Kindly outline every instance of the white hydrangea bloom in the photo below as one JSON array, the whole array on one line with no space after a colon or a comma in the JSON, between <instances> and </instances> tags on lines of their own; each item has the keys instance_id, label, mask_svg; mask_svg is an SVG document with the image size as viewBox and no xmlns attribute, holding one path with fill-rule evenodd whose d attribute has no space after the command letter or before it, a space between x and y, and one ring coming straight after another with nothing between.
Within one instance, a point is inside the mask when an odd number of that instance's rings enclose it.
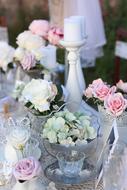
<instances>
[{"instance_id":1,"label":"white hydrangea bloom","mask_svg":"<svg viewBox=\"0 0 127 190\"><path fill-rule=\"evenodd\" d=\"M55 113L53 117L47 120L46 124L44 125L43 136L43 137L48 139L51 143L51 141L54 142L57 140L56 144L57 143L59 143L66 146L72 146L74 145L84 143L82 144L87 144L87 140L96 138L96 136L97 134L95 129L91 126L90 121L90 117L86 116L80 112L75 114L70 112L66 109L63 111L61 111L57 113ZM52 136L51 133L53 133L53 137L50 136Z\"/></svg>"}]
</instances>

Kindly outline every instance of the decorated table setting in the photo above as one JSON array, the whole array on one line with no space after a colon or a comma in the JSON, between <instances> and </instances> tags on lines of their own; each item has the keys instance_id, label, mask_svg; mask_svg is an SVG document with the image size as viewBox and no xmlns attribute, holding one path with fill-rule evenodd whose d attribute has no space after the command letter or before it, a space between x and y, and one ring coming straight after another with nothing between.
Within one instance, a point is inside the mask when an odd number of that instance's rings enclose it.
<instances>
[{"instance_id":1,"label":"decorated table setting","mask_svg":"<svg viewBox=\"0 0 127 190\"><path fill-rule=\"evenodd\" d=\"M126 156L126 134L127 102L126 98L127 88L127 84L121 80L114 86L109 85L101 79L96 79L85 89L85 81L80 60L80 48L87 43L87 33L84 37L85 31L84 16L75 16L64 19L64 30L55 26L51 26L47 20L34 20L29 26L27 30L18 35L16 42L17 46L16 50L5 42L0 42L0 66L1 70L0 77L0 164L0 189L5 190L48 190L91 189L106 189L108 185L107 179L109 179L111 174L105 178L107 171L103 165L103 158L106 146L111 145L106 155L108 160L105 164L112 162L112 154L122 156L122 158L116 162L122 165L118 166L119 172L119 176L114 175L119 182L119 186L123 183L123 190L126 186L126 182L125 178L126 170L123 165L127 163ZM66 84L61 84L59 77L66 68L57 62L56 50L61 47L67 51L68 75ZM93 99L93 104L97 104L98 112L88 104L89 99ZM119 140L123 140L123 143L118 150ZM111 187L117 189L117 184L113 183ZM123 176L123 182L120 181L120 175ZM102 181L103 174L104 176L104 188ZM115 171L116 167L111 170Z\"/></svg>"}]
</instances>

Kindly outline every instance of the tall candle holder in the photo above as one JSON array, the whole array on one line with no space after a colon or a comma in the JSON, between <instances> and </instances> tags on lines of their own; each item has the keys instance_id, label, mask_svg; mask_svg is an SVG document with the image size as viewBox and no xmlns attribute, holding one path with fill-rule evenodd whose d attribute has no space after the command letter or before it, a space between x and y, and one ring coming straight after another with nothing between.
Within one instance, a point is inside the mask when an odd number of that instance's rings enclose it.
<instances>
[{"instance_id":1,"label":"tall candle holder","mask_svg":"<svg viewBox=\"0 0 127 190\"><path fill-rule=\"evenodd\" d=\"M82 99L82 95L83 93L80 86L80 80L78 78L77 66L77 62L80 60L79 57L79 51L80 47L81 47L85 44L86 40L87 39L84 39L80 41L70 42L62 40L61 39L60 44L64 47L65 47L68 52L68 54L67 58L69 62L69 70L68 77L66 85L66 87L69 93L68 102L69 102L68 109L73 112L77 111L79 108L81 104ZM80 61L79 64L78 62L79 66L80 66ZM81 69L80 72L81 74Z\"/></svg>"},{"instance_id":2,"label":"tall candle holder","mask_svg":"<svg viewBox=\"0 0 127 190\"><path fill-rule=\"evenodd\" d=\"M69 93L68 103L69 101L68 107L69 111L75 112L76 111L79 109L88 115L92 118L92 122L98 127L98 125L99 115L97 111L90 106L84 101L82 101L82 99L83 91L82 93L83 86L85 83L83 84L84 77L82 72L82 74L81 75L82 70L79 56L80 54L80 48L86 43L86 39L81 40L83 41L73 42L69 42L62 40L61 39L60 44L64 47L65 47L68 52L67 59L69 63L69 69L68 76L66 84L66 87ZM82 84L81 82L82 81Z\"/></svg>"}]
</instances>

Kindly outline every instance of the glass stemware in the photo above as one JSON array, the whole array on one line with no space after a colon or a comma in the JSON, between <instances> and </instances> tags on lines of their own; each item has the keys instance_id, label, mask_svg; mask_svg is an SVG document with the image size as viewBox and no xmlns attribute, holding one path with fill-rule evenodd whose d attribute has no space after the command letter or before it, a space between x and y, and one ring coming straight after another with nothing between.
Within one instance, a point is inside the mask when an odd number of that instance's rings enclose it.
<instances>
[{"instance_id":1,"label":"glass stemware","mask_svg":"<svg viewBox=\"0 0 127 190\"><path fill-rule=\"evenodd\" d=\"M6 185L7 184L11 181L12 175L12 164L8 163L10 162L4 161L0 161L0 186Z\"/></svg>"},{"instance_id":2,"label":"glass stemware","mask_svg":"<svg viewBox=\"0 0 127 190\"><path fill-rule=\"evenodd\" d=\"M74 151L73 151L69 153L59 152L57 155L57 157L60 169L62 173L66 176L70 177L74 177L78 176L82 169L85 156L85 154L80 152Z\"/></svg>"}]
</instances>

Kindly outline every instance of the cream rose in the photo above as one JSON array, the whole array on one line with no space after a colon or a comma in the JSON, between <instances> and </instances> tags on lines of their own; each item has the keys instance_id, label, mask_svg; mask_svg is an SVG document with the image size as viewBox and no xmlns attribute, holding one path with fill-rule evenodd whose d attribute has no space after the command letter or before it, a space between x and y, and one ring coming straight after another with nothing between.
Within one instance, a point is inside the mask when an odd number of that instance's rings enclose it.
<instances>
[{"instance_id":1,"label":"cream rose","mask_svg":"<svg viewBox=\"0 0 127 190\"><path fill-rule=\"evenodd\" d=\"M16 43L20 46L18 47L25 48L26 46L26 41L30 38L28 37L32 34L31 33L30 31L25 31L23 32L18 35L16 41L17 39Z\"/></svg>"},{"instance_id":2,"label":"cream rose","mask_svg":"<svg viewBox=\"0 0 127 190\"><path fill-rule=\"evenodd\" d=\"M30 51L34 49L37 49L45 45L45 40L43 39L39 36L34 34L30 31L24 31L23 33L19 34L19 36L17 38L17 43L21 49L22 48L23 48Z\"/></svg>"},{"instance_id":3,"label":"cream rose","mask_svg":"<svg viewBox=\"0 0 127 190\"><path fill-rule=\"evenodd\" d=\"M14 57L17 61L21 61L25 55L25 50L22 48L19 47L15 50Z\"/></svg>"},{"instance_id":4,"label":"cream rose","mask_svg":"<svg viewBox=\"0 0 127 190\"><path fill-rule=\"evenodd\" d=\"M31 102L36 110L40 110L38 111L42 112L50 109L50 101L54 100L55 97L57 93L57 91L53 84L52 83L45 80L39 79L32 79L31 82L28 83L25 87L22 93L22 97L25 102Z\"/></svg>"},{"instance_id":5,"label":"cream rose","mask_svg":"<svg viewBox=\"0 0 127 190\"><path fill-rule=\"evenodd\" d=\"M7 136L7 141L15 148L20 150L21 149L25 146L26 142L29 140L30 136L30 134L28 130L26 129L21 129L23 128L19 129L21 128L12 130L8 137Z\"/></svg>"},{"instance_id":6,"label":"cream rose","mask_svg":"<svg viewBox=\"0 0 127 190\"><path fill-rule=\"evenodd\" d=\"M40 48L45 45L45 41L39 36L35 35L31 33L31 36L30 34L25 44L25 48L30 51L35 49L35 50Z\"/></svg>"},{"instance_id":7,"label":"cream rose","mask_svg":"<svg viewBox=\"0 0 127 190\"><path fill-rule=\"evenodd\" d=\"M12 46L8 45L7 43L2 41L1 43L0 41L0 68L1 68L5 71L7 71L8 64L11 63L12 63L15 50Z\"/></svg>"},{"instance_id":8,"label":"cream rose","mask_svg":"<svg viewBox=\"0 0 127 190\"><path fill-rule=\"evenodd\" d=\"M105 101L104 102L104 107L105 107L107 112L110 114L111 114L115 116L120 116L127 107L127 101L123 96L121 93L116 93L112 94L106 97Z\"/></svg>"},{"instance_id":9,"label":"cream rose","mask_svg":"<svg viewBox=\"0 0 127 190\"><path fill-rule=\"evenodd\" d=\"M35 57L37 61L41 61L39 60L43 59L43 55L44 57L43 52L43 48L42 47L38 49L31 50L31 52Z\"/></svg>"}]
</instances>

